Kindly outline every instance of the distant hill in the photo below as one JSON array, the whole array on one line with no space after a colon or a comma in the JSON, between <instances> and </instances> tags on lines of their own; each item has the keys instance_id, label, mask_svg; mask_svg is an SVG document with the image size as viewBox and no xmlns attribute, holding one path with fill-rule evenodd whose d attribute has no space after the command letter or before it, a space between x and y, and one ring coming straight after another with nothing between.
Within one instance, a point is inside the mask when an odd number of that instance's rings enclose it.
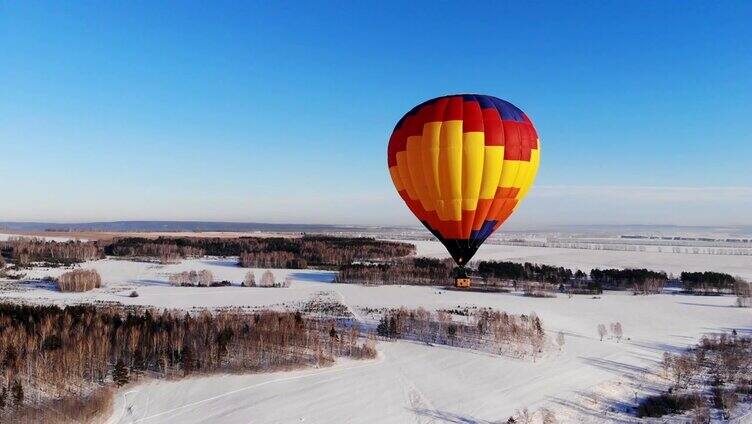
<instances>
[{"instance_id":1,"label":"distant hill","mask_svg":"<svg viewBox=\"0 0 752 424\"><path fill-rule=\"evenodd\" d=\"M258 223L220 222L196 221L114 221L112 222L59 223L31 222L0 222L0 230L24 231L33 232L49 231L62 232L102 231L113 232L243 232L258 231L281 232L352 232L373 231L379 227L322 225L314 224L280 224Z\"/></svg>"}]
</instances>

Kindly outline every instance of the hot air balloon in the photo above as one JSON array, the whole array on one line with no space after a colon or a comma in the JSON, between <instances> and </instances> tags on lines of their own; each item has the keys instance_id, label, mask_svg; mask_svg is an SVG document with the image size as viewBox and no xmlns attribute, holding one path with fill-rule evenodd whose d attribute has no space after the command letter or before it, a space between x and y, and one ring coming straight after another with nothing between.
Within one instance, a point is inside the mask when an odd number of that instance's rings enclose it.
<instances>
[{"instance_id":1,"label":"hot air balloon","mask_svg":"<svg viewBox=\"0 0 752 424\"><path fill-rule=\"evenodd\" d=\"M540 143L536 130L527 115L511 103L492 96L472 94L457 94L431 99L413 108L398 121L390 138L387 153L389 170L396 189L411 211L446 248L462 271L482 243L511 215L532 186L538 169L540 157Z\"/></svg>"}]
</instances>

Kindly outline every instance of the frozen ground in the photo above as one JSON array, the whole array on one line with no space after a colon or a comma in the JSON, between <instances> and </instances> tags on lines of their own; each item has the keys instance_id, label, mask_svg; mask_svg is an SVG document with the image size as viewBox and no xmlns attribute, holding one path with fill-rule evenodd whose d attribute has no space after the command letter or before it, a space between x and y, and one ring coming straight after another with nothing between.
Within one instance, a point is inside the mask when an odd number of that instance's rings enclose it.
<instances>
[{"instance_id":1,"label":"frozen ground","mask_svg":"<svg viewBox=\"0 0 752 424\"><path fill-rule=\"evenodd\" d=\"M217 280L240 282L247 269L238 268L232 259L189 260L173 266L107 259L85 264L100 271L106 286L88 293L59 293L44 283L4 283L0 296L32 302L65 303L98 301L180 308L209 307L288 308L325 295L346 304L357 319L370 320L369 308L422 306L431 309L485 306L513 313L538 313L550 337L563 330L566 342L561 352L554 349L535 362L501 357L449 348L406 342L380 342L377 361L343 361L331 368L257 375L212 376L174 382L153 381L120 391L110 423L199 423L203 422L252 423L363 423L378 422L401 423L487 423L505 420L517 410L526 407L533 411L543 407L553 409L561 422L610 422L610 409L627 408L635 393L646 393L655 387L642 373L655 367L664 351L677 351L694 344L703 333L732 330L752 331L752 311L733 307L733 297L703 297L678 295L632 296L626 293L608 293L597 299L587 296L534 299L518 295L448 291L427 287L405 286L368 287L332 284L333 272L302 270L274 270L276 278L293 277L292 287L276 289L232 287L204 288L171 287L166 283L169 272L209 269ZM684 269L728 269L678 260L658 267L628 256L631 252L585 251L554 253L563 249L490 246L479 251L479 258L530 260L587 269L591 266L641 266L673 272L668 266ZM625 341L598 340L596 326L617 321L623 324ZM444 256L439 244L418 241L419 254ZM31 278L57 275L65 269L36 269L28 273ZM752 264L738 264L735 273L752 276ZM134 289L141 295L135 299L127 296ZM713 256L712 262L725 258ZM255 270L258 280L262 270Z\"/></svg>"}]
</instances>

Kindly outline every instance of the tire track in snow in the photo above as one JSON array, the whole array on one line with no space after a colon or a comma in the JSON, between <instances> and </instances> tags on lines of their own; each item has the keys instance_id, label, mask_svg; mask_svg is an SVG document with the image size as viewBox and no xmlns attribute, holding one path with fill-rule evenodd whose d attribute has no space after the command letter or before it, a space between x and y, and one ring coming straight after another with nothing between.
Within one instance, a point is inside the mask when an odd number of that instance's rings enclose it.
<instances>
[{"instance_id":1,"label":"tire track in snow","mask_svg":"<svg viewBox=\"0 0 752 424\"><path fill-rule=\"evenodd\" d=\"M382 364L386 358L383 352L379 352L377 359L369 363L352 366L345 366L329 368L318 372L312 372L301 375L279 378L258 383L243 387L197 401L188 403L180 406L148 416L136 419L131 422L135 423L142 422L160 417L165 417L182 410L236 394L245 391L272 384L302 379L317 376L336 373L340 373L352 370L360 369L377 365ZM121 422L122 418L114 422Z\"/></svg>"}]
</instances>

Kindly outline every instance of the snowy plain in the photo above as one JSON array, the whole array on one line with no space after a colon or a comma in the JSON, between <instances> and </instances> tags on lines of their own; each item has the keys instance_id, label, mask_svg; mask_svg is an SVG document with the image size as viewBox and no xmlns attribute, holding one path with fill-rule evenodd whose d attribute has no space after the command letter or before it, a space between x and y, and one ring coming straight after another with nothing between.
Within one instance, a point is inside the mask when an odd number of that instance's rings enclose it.
<instances>
[{"instance_id":1,"label":"snowy plain","mask_svg":"<svg viewBox=\"0 0 752 424\"><path fill-rule=\"evenodd\" d=\"M387 307L423 307L432 310L469 307L489 307L513 313L538 313L550 338L560 331L566 336L562 351L552 348L536 361L495 356L466 350L401 341L378 343L379 357L371 361L342 361L329 368L251 375L222 375L173 381L150 381L119 391L110 423L211 423L326 423L419 422L482 423L503 422L520 408L549 408L561 422L611 422L619 408L628 407L633 396L652 392L656 387L649 383L649 371L656 368L664 351L679 351L695 344L703 334L724 331L752 332L752 311L733 307L734 297L706 297L671 294L643 296L611 292L597 298L582 296L541 299L505 294L449 291L433 287L403 286L368 287L332 283L335 272L308 270L273 270L278 280L289 276L293 281L291 288L246 288L237 286L249 270L237 267L235 259L190 259L174 265L107 259L86 263L84 267L99 270L105 286L87 293L61 293L38 279L67 271L61 268L29 270L26 283L4 282L0 291L1 298L34 303L106 302L182 309L227 307L288 309L325 296L345 304L357 320L374 320L369 310ZM522 260L580 268L638 266L673 272L710 269L752 276L752 264L735 262L731 271L717 260L739 258L689 256L702 261L692 262L680 254L656 253L657 258L645 259L645 253L495 246L491 245L480 250L477 259ZM209 269L217 280L231 280L234 286L209 288L171 287L167 281L170 272ZM623 325L625 340L599 340L596 327L618 321ZM417 241L418 255L446 257L443 247L436 242ZM252 270L258 279L263 270ZM128 297L134 289L140 296ZM630 421L625 414L617 419Z\"/></svg>"}]
</instances>

